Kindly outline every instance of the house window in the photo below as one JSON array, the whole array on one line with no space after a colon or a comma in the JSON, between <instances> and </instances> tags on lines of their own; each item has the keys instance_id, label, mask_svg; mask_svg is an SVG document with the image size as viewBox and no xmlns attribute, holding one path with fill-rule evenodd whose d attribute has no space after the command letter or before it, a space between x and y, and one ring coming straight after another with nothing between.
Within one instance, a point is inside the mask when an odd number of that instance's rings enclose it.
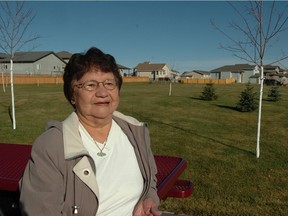
<instances>
[{"instance_id":1,"label":"house window","mask_svg":"<svg viewBox=\"0 0 288 216\"><path fill-rule=\"evenodd\" d=\"M40 70L41 67L40 64L36 64L36 69L39 70Z\"/></svg>"},{"instance_id":2,"label":"house window","mask_svg":"<svg viewBox=\"0 0 288 216\"><path fill-rule=\"evenodd\" d=\"M3 70L8 69L8 65L6 64L2 64L1 67Z\"/></svg>"}]
</instances>

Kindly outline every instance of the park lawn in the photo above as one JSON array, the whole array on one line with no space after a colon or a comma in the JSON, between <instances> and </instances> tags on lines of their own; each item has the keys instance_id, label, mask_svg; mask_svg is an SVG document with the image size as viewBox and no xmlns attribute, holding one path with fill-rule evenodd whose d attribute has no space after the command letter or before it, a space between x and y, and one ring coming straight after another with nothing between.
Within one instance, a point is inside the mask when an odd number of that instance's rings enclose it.
<instances>
[{"instance_id":1,"label":"park lawn","mask_svg":"<svg viewBox=\"0 0 288 216\"><path fill-rule=\"evenodd\" d=\"M214 85L218 99L214 101L204 101L199 99L204 86L200 84L172 84L172 95L169 97L169 83L124 83L121 92L121 102L118 110L148 123L151 137L152 147L155 154L173 155L183 157L188 161L188 166L181 178L192 180L195 186L194 192L191 197L184 199L169 198L161 203L161 208L172 212L192 215L286 215L288 211L288 143L287 122L288 88L283 87L279 88L282 95L282 101L272 102L267 100L268 91L270 87L264 86L261 133L260 144L260 158L256 158L255 154L258 111L247 113L238 112L235 108L241 92L245 88L245 84ZM0 142L32 144L36 137L44 131L45 123L50 119L63 120L73 110L63 95L63 85L15 85L15 97L17 129L13 131L8 112L11 98L8 85L6 92L0 91ZM253 85L255 92L259 91L259 85Z\"/></svg>"}]
</instances>

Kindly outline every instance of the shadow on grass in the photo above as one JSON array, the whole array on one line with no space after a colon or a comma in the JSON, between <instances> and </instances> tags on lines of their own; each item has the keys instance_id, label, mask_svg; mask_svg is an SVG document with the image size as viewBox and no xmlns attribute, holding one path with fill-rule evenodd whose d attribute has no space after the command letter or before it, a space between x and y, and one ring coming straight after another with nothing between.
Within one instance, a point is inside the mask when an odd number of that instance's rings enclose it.
<instances>
[{"instance_id":1,"label":"shadow on grass","mask_svg":"<svg viewBox=\"0 0 288 216\"><path fill-rule=\"evenodd\" d=\"M277 102L281 100L282 99L274 100L270 98L265 98L261 100L264 100L262 101L273 102Z\"/></svg>"},{"instance_id":2,"label":"shadow on grass","mask_svg":"<svg viewBox=\"0 0 288 216\"><path fill-rule=\"evenodd\" d=\"M246 153L244 154L253 155L254 157L255 153L252 152L247 150L224 143L218 140L211 137L210 137L195 133L194 131L188 130L184 128L179 127L174 125L165 123L161 121L155 120L148 117L144 116L140 114L141 115L137 114L142 118L149 119L151 123L152 122L156 122L155 123L164 125L178 130L185 131L183 132L187 133L209 140L227 147L238 150L239 151Z\"/></svg>"},{"instance_id":3,"label":"shadow on grass","mask_svg":"<svg viewBox=\"0 0 288 216\"><path fill-rule=\"evenodd\" d=\"M232 110L240 112L235 106L230 106L222 105L218 105L216 103L216 106L218 106L218 107ZM189 98L194 100L205 101L205 100L200 97L189 97ZM212 99L211 101L213 101Z\"/></svg>"},{"instance_id":4,"label":"shadow on grass","mask_svg":"<svg viewBox=\"0 0 288 216\"><path fill-rule=\"evenodd\" d=\"M239 112L240 112L235 106L231 106L221 105L215 105L221 108L223 108L233 110Z\"/></svg>"},{"instance_id":5,"label":"shadow on grass","mask_svg":"<svg viewBox=\"0 0 288 216\"><path fill-rule=\"evenodd\" d=\"M11 104L9 104L9 106L2 104L0 104L0 107L7 109L9 117L10 120L13 125L12 109Z\"/></svg>"},{"instance_id":6,"label":"shadow on grass","mask_svg":"<svg viewBox=\"0 0 288 216\"><path fill-rule=\"evenodd\" d=\"M9 117L12 124L13 124L12 110L11 103L8 108Z\"/></svg>"},{"instance_id":7,"label":"shadow on grass","mask_svg":"<svg viewBox=\"0 0 288 216\"><path fill-rule=\"evenodd\" d=\"M197 97L188 97L191 99L195 100L206 101L202 99L203 98Z\"/></svg>"}]
</instances>

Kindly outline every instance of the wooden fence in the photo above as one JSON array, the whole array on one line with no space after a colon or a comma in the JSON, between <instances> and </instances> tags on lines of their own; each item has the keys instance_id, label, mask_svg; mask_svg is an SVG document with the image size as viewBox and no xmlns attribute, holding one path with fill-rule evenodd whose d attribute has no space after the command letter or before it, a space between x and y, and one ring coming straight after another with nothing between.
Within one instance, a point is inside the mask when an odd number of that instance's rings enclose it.
<instances>
[{"instance_id":1,"label":"wooden fence","mask_svg":"<svg viewBox=\"0 0 288 216\"><path fill-rule=\"evenodd\" d=\"M219 79L196 79L192 78L194 79L181 78L180 81L181 83L186 84L206 84L210 83L217 84L231 84L236 82L235 78Z\"/></svg>"},{"instance_id":2,"label":"wooden fence","mask_svg":"<svg viewBox=\"0 0 288 216\"><path fill-rule=\"evenodd\" d=\"M62 76L56 76L46 75L48 76L42 75L30 75L32 76L26 75L14 75L13 78L13 83L16 84L61 84L63 83L63 79ZM147 77L123 77L123 82L149 82L149 78ZM0 77L0 84L10 84L10 75L2 75L4 76Z\"/></svg>"},{"instance_id":3,"label":"wooden fence","mask_svg":"<svg viewBox=\"0 0 288 216\"><path fill-rule=\"evenodd\" d=\"M16 84L62 84L63 82L62 76L54 75L55 76L47 75L16 75L16 73L13 77L13 83ZM182 78L178 80L181 82L179 83L188 84L204 84L208 83L219 84L228 84L235 83L235 79L234 78L224 79L190 79ZM124 83L139 82L150 82L151 80L147 77L123 77L123 81ZM10 75L5 74L1 76L0 80L0 84L9 84L10 82Z\"/></svg>"}]
</instances>

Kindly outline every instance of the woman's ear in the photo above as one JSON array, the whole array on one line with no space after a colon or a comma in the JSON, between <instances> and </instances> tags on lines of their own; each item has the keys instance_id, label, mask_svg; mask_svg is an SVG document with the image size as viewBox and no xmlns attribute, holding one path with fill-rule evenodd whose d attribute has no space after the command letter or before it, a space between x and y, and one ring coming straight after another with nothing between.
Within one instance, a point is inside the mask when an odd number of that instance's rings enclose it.
<instances>
[{"instance_id":1,"label":"woman's ear","mask_svg":"<svg viewBox=\"0 0 288 216\"><path fill-rule=\"evenodd\" d=\"M71 104L74 105L75 105L75 101L74 97L72 98L71 99Z\"/></svg>"}]
</instances>

